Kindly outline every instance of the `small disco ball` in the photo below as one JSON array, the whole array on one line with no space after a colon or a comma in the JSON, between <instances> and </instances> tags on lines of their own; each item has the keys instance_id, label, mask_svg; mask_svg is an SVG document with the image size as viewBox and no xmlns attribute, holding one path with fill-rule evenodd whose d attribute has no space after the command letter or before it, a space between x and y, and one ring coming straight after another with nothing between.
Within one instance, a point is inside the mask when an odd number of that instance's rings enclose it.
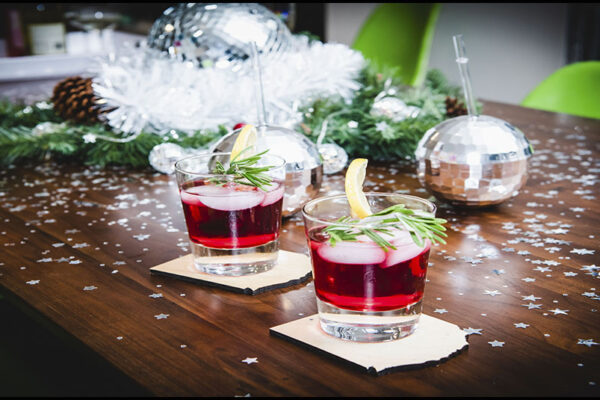
<instances>
[{"instance_id":1,"label":"small disco ball","mask_svg":"<svg viewBox=\"0 0 600 400\"><path fill-rule=\"evenodd\" d=\"M242 68L242 62L251 56L251 43L255 42L259 53L268 54L289 51L293 45L293 37L288 28L279 17L262 5L255 3L181 3L168 8L154 23L147 38L148 47L160 51L170 58L193 63L201 68L215 67L237 71Z\"/></svg>"},{"instance_id":2,"label":"small disco ball","mask_svg":"<svg viewBox=\"0 0 600 400\"><path fill-rule=\"evenodd\" d=\"M527 160L534 151L522 131L505 121L491 116L471 116L465 115L446 120L428 130L418 144L415 154L418 164L418 177L422 185L437 198L455 205L474 207L486 206L500 203L517 194L520 187L525 184L527 177Z\"/></svg>"},{"instance_id":3,"label":"small disco ball","mask_svg":"<svg viewBox=\"0 0 600 400\"><path fill-rule=\"evenodd\" d=\"M256 152L269 149L269 154L278 155L286 160L286 170L285 191L282 214L285 218L299 211L304 204L318 195L323 179L323 164L317 146L304 135L291 129L268 125L257 126L258 136L256 146ZM224 136L209 148L209 152L229 152L242 129L237 129Z\"/></svg>"}]
</instances>

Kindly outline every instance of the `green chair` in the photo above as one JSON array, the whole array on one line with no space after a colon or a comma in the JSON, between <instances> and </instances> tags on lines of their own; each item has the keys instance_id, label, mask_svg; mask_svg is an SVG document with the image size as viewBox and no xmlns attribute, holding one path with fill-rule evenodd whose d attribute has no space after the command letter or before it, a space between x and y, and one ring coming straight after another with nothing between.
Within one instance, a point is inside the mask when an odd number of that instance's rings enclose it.
<instances>
[{"instance_id":1,"label":"green chair","mask_svg":"<svg viewBox=\"0 0 600 400\"><path fill-rule=\"evenodd\" d=\"M425 78L436 24L440 9L440 3L385 3L378 6L367 19L358 34L352 46L355 49L361 51L366 58L371 60L380 66L399 67L397 74L407 85L418 86L422 84Z\"/></svg>"},{"instance_id":2,"label":"green chair","mask_svg":"<svg viewBox=\"0 0 600 400\"><path fill-rule=\"evenodd\" d=\"M586 61L571 64L557 70L543 81L525 97L521 104L523 106L543 110L569 114L585 117L600 119L600 61Z\"/></svg>"}]
</instances>

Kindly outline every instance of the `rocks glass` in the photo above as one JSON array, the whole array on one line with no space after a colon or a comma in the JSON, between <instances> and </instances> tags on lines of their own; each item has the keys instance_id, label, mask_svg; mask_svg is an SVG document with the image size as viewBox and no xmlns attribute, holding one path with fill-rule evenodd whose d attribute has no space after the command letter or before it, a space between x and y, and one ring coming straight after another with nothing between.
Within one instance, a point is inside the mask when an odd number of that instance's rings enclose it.
<instances>
[{"instance_id":1,"label":"rocks glass","mask_svg":"<svg viewBox=\"0 0 600 400\"><path fill-rule=\"evenodd\" d=\"M238 276L263 272L272 268L276 263L278 252L278 238L281 225L285 175L285 160L278 156L265 154L260 159L255 166L273 166L266 174L272 179L271 183L263 188L242 184L231 175L221 175L212 173L218 161L227 168L231 153L206 153L185 158L175 163L175 170L195 265L199 271L212 274Z\"/></svg>"},{"instance_id":2,"label":"rocks glass","mask_svg":"<svg viewBox=\"0 0 600 400\"><path fill-rule=\"evenodd\" d=\"M381 235L397 249L385 250L364 234L357 236L357 241L339 241L332 246L323 230L334 224L339 225L338 218L351 215L347 197L343 194L318 198L307 203L302 210L313 269L314 283L321 328L327 333L343 339L362 342L378 342L398 339L412 333L416 328L422 309L422 301L431 242L425 238L423 247L416 245L407 230L391 229L392 236ZM417 197L391 193L365 193L373 214L396 204L403 204L410 209L424 211L434 216L436 208L431 202Z\"/></svg>"}]
</instances>

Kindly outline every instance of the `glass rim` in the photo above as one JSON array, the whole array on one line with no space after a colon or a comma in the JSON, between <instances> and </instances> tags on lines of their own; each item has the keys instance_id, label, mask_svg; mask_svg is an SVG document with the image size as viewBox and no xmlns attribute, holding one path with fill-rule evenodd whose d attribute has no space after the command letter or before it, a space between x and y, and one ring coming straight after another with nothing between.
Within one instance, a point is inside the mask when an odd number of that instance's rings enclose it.
<instances>
[{"instance_id":1,"label":"glass rim","mask_svg":"<svg viewBox=\"0 0 600 400\"><path fill-rule=\"evenodd\" d=\"M174 165L175 172L192 175L198 176L209 177L230 177L235 175L229 174L220 174L208 173L194 172L186 170L180 167L180 163L196 158L200 158L210 156L226 156L231 154L231 152L213 152L208 151L200 153L185 157L176 161ZM274 158L280 161L278 165L274 165L273 168L274 169L285 167L286 160L280 156L273 154L266 154L262 157Z\"/></svg>"},{"instance_id":2,"label":"glass rim","mask_svg":"<svg viewBox=\"0 0 600 400\"><path fill-rule=\"evenodd\" d=\"M313 199L304 204L301 210L304 217L314 222L330 225L334 224L343 226L354 227L357 225L338 222L334 220L327 220L313 216L307 212L307 207L323 201L329 201L341 198L345 198L347 197L345 193L342 194L324 196ZM433 216L437 210L437 206L429 200L417 196L404 194L391 192L364 192L365 196L378 197L398 196L416 201L426 205L430 208ZM371 224L362 225L368 228Z\"/></svg>"}]
</instances>

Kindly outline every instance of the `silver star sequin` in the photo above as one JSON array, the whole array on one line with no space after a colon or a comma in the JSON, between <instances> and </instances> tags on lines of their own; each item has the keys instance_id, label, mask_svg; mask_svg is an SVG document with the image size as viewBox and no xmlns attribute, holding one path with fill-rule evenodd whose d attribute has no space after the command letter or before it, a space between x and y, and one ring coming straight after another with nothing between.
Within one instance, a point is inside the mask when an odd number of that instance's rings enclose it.
<instances>
[{"instance_id":1,"label":"silver star sequin","mask_svg":"<svg viewBox=\"0 0 600 400\"><path fill-rule=\"evenodd\" d=\"M541 308L541 304L538 304L530 303L528 304L522 304L522 306L527 307L529 309L539 309Z\"/></svg>"},{"instance_id":2,"label":"silver star sequin","mask_svg":"<svg viewBox=\"0 0 600 400\"><path fill-rule=\"evenodd\" d=\"M514 323L513 325L517 328L522 328L524 329L531 325L525 323L519 322L521 323Z\"/></svg>"},{"instance_id":3,"label":"silver star sequin","mask_svg":"<svg viewBox=\"0 0 600 400\"><path fill-rule=\"evenodd\" d=\"M593 345L597 345L600 343L596 343L593 339L578 339L578 343L576 344L584 345L588 347L590 347Z\"/></svg>"},{"instance_id":4,"label":"silver star sequin","mask_svg":"<svg viewBox=\"0 0 600 400\"><path fill-rule=\"evenodd\" d=\"M245 359L241 361L249 365L253 363L258 363L257 357L252 358L248 357Z\"/></svg>"},{"instance_id":5,"label":"silver star sequin","mask_svg":"<svg viewBox=\"0 0 600 400\"><path fill-rule=\"evenodd\" d=\"M549 311L554 313L554 315L562 314L567 315L567 314L569 310L562 310L558 308L553 309L555 310L549 310Z\"/></svg>"},{"instance_id":6,"label":"silver star sequin","mask_svg":"<svg viewBox=\"0 0 600 400\"><path fill-rule=\"evenodd\" d=\"M487 342L493 347L503 347L503 346L505 342L501 342L497 340L495 340L491 342Z\"/></svg>"},{"instance_id":7,"label":"silver star sequin","mask_svg":"<svg viewBox=\"0 0 600 400\"><path fill-rule=\"evenodd\" d=\"M162 313L154 316L157 320L164 319L168 318L169 316L169 314L166 314Z\"/></svg>"},{"instance_id":8,"label":"silver star sequin","mask_svg":"<svg viewBox=\"0 0 600 400\"><path fill-rule=\"evenodd\" d=\"M475 334L482 335L481 330L482 332L482 328L479 328L479 329L468 327L470 328L464 328L463 331L468 335Z\"/></svg>"}]
</instances>

